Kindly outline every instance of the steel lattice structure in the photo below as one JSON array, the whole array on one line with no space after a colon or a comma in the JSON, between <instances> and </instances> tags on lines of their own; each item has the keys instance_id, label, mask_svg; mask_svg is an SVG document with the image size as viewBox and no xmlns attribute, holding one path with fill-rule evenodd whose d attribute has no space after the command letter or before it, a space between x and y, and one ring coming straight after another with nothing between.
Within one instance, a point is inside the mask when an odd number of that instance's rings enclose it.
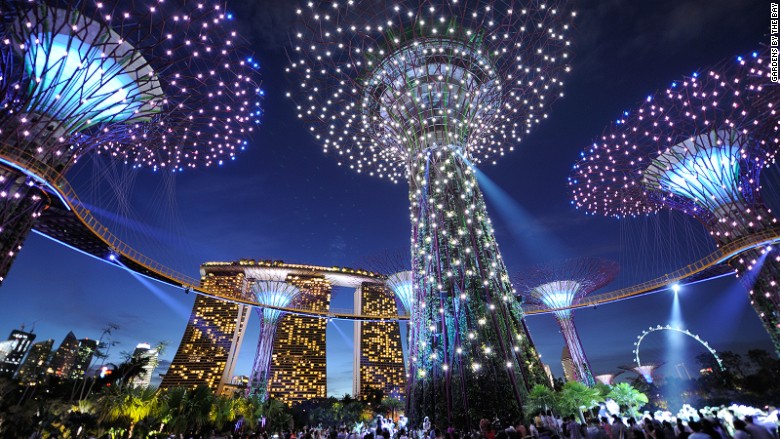
<instances>
[{"instance_id":1,"label":"steel lattice structure","mask_svg":"<svg viewBox=\"0 0 780 439\"><path fill-rule=\"evenodd\" d=\"M665 90L648 97L635 111L627 112L584 152L569 178L574 204L587 212L619 217L649 214L662 209L675 209L693 216L703 224L719 247L751 235L778 230L777 220L761 198L760 170L774 162L780 141L780 122L776 108L780 101L780 87L769 79L769 51L731 60L673 83ZM757 248L741 254L728 262L742 278L750 270L761 270L746 283L752 304L773 341L776 350L780 353L780 293L776 282L780 279L780 257L769 254L769 248Z\"/></svg>"},{"instance_id":2,"label":"steel lattice structure","mask_svg":"<svg viewBox=\"0 0 780 439\"><path fill-rule=\"evenodd\" d=\"M267 396L267 390L274 340L278 323L283 314L280 310L266 308L255 308L260 319L260 335L247 390L248 394L259 395L264 400ZM251 288L254 296L258 302L279 307L285 307L291 304L302 292L297 287L284 281L276 280L259 280L254 283Z\"/></svg>"},{"instance_id":3,"label":"steel lattice structure","mask_svg":"<svg viewBox=\"0 0 780 439\"><path fill-rule=\"evenodd\" d=\"M472 166L505 154L547 115L547 109L560 94L568 67L569 43L565 35L574 14L561 8L559 2L525 2L506 0L375 0L371 1L310 2L299 11L300 27L293 34L288 73L292 79L298 112L326 152L335 154L339 161L360 172L409 183L412 265L415 301L412 305L408 413L413 423L428 416L439 424L470 426L482 417L515 417L521 410L524 396L533 384L547 381L514 297Z\"/></svg>"},{"instance_id":4,"label":"steel lattice structure","mask_svg":"<svg viewBox=\"0 0 780 439\"><path fill-rule=\"evenodd\" d=\"M575 379L591 387L596 383L573 320L572 311L568 307L579 302L586 296L610 283L618 275L619 267L616 262L594 258L576 258L532 267L517 273L512 280L518 293L526 303L543 306L552 310L573 360Z\"/></svg>"},{"instance_id":5,"label":"steel lattice structure","mask_svg":"<svg viewBox=\"0 0 780 439\"><path fill-rule=\"evenodd\" d=\"M242 42L227 22L233 17L219 5L206 5L181 1L165 2L158 0L123 2L20 0L1 0L0 47L0 161L0 283L30 230L47 205L48 197L41 186L57 184L50 180L62 175L85 154L101 153L132 166L179 171L199 165L212 166L233 158L244 146L260 114L256 65L240 53Z\"/></svg>"}]
</instances>

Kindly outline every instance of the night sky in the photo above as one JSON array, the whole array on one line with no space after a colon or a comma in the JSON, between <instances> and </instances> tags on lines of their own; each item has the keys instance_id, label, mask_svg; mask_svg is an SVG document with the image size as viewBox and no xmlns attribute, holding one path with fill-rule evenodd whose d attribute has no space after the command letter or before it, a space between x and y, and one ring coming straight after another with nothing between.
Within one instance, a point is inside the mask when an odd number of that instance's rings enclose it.
<instances>
[{"instance_id":1,"label":"night sky","mask_svg":"<svg viewBox=\"0 0 780 439\"><path fill-rule=\"evenodd\" d=\"M100 161L84 160L68 177L83 193L128 242L168 265L195 277L202 262L249 258L324 265L361 266L366 257L409 246L407 186L354 173L324 154L295 116L293 103L284 96L291 87L284 75L286 32L294 15L294 2L282 0L230 2L239 25L252 43L262 69L265 94L263 122L244 153L220 168L184 172L173 178L149 172L108 176L93 171ZM765 1L701 0L591 0L575 3L579 17L570 36L576 49L573 70L565 89L566 95L552 107L550 118L497 164L480 167L494 188L485 191L502 254L512 273L541 260L578 256L615 257L624 267L616 286L639 282L674 268L695 254L704 255L710 248L679 248L701 240L702 229L694 220L672 215L625 224L613 219L587 216L571 207L566 178L580 151L623 111L681 76L728 58L749 53L768 41L769 7ZM109 321L120 327L113 334L112 359L117 362L121 351L132 351L138 342L170 342L159 373L164 372L181 338L195 296L132 275L32 233L0 291L0 337L23 324L36 327L37 341L53 338L57 346L70 329L79 337L98 338ZM684 288L680 294L684 325L719 350L743 352L750 348L772 348L740 285L731 277ZM595 373L611 372L632 361L632 343L644 328L669 323L673 293L663 293L575 312L575 321ZM352 391L352 323L332 321L328 334L328 394L341 395ZM529 316L528 320L536 345L557 376L561 375L560 354L564 342L551 316ZM257 337L255 315L235 373L248 375ZM653 335L643 347L646 361L663 360L666 335ZM351 308L351 291L334 290L333 307ZM704 350L688 340L684 346L691 356ZM115 186L129 194L125 198L112 195ZM692 373L699 368L688 358L685 364Z\"/></svg>"}]
</instances>

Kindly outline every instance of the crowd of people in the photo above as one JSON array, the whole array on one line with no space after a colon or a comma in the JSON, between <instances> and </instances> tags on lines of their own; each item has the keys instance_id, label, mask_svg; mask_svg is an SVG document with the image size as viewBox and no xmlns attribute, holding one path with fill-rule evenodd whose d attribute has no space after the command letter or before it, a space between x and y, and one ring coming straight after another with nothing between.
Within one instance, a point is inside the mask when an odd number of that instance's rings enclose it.
<instances>
[{"instance_id":1,"label":"crowd of people","mask_svg":"<svg viewBox=\"0 0 780 439\"><path fill-rule=\"evenodd\" d=\"M470 431L460 431L453 428L435 425L427 418L416 428L408 428L406 418L400 417L397 424L380 416L369 424L359 424L351 428L342 425L337 428L306 428L296 433L283 434L282 439L779 439L776 416L772 418L747 415L740 417L726 409L727 416L710 415L706 416L700 412L687 418L664 416L659 418L648 412L638 418L613 415L592 417L584 423L579 422L575 416L556 417L552 412L540 413L529 423L518 422L506 425L497 420L491 421L483 418L478 428Z\"/></svg>"}]
</instances>

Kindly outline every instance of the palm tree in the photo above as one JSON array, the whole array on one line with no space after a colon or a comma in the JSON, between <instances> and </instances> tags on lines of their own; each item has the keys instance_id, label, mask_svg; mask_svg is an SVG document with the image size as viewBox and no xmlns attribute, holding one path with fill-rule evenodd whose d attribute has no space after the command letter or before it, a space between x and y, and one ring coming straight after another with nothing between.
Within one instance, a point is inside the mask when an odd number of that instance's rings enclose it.
<instances>
[{"instance_id":1,"label":"palm tree","mask_svg":"<svg viewBox=\"0 0 780 439\"><path fill-rule=\"evenodd\" d=\"M164 407L164 419L167 423L171 431L177 434L185 433L188 427L193 427L198 430L208 423L212 405L213 395L209 387L205 386L199 386L193 389L173 388L167 390Z\"/></svg>"},{"instance_id":2,"label":"palm tree","mask_svg":"<svg viewBox=\"0 0 780 439\"><path fill-rule=\"evenodd\" d=\"M530 391L524 408L527 414L537 413L543 411L553 410L557 409L558 403L558 398L555 392L547 386L539 384L536 384Z\"/></svg>"},{"instance_id":3,"label":"palm tree","mask_svg":"<svg viewBox=\"0 0 780 439\"><path fill-rule=\"evenodd\" d=\"M564 386L560 394L560 405L562 410L569 414L577 414L581 423L585 421L582 409L589 409L603 401L601 393L598 389L589 387L582 383L576 382L567 382Z\"/></svg>"},{"instance_id":4,"label":"palm tree","mask_svg":"<svg viewBox=\"0 0 780 439\"><path fill-rule=\"evenodd\" d=\"M291 419L291 416L286 405L280 401L270 398L263 403L262 412L262 416L267 420L267 424L265 426L265 430L270 432L279 431L288 426Z\"/></svg>"},{"instance_id":5,"label":"palm tree","mask_svg":"<svg viewBox=\"0 0 780 439\"><path fill-rule=\"evenodd\" d=\"M632 416L637 416L637 409L648 402L648 397L643 393L636 389L628 383L620 383L613 386L607 397L615 401L618 405L623 413Z\"/></svg>"},{"instance_id":6,"label":"palm tree","mask_svg":"<svg viewBox=\"0 0 780 439\"><path fill-rule=\"evenodd\" d=\"M226 425L235 421L238 416L238 407L239 403L237 399L223 396L216 396L213 401L209 415L209 419L219 432L223 431Z\"/></svg>"},{"instance_id":7,"label":"palm tree","mask_svg":"<svg viewBox=\"0 0 780 439\"><path fill-rule=\"evenodd\" d=\"M128 437L132 437L135 425L149 417L156 416L162 410L162 402L159 394L156 389L150 388L138 388L123 386L111 388L101 399L101 412L98 420L102 423L107 421L112 422L119 421L123 423L128 423Z\"/></svg>"},{"instance_id":8,"label":"palm tree","mask_svg":"<svg viewBox=\"0 0 780 439\"><path fill-rule=\"evenodd\" d=\"M389 396L382 399L381 405L391 412L391 418L395 420L396 410L401 409L404 405L400 399L394 398Z\"/></svg>"},{"instance_id":9,"label":"palm tree","mask_svg":"<svg viewBox=\"0 0 780 439\"><path fill-rule=\"evenodd\" d=\"M242 420L242 431L254 431L257 427L259 421L263 414L263 402L260 395L248 395L250 396L243 397L238 400L237 414L239 415Z\"/></svg>"}]
</instances>

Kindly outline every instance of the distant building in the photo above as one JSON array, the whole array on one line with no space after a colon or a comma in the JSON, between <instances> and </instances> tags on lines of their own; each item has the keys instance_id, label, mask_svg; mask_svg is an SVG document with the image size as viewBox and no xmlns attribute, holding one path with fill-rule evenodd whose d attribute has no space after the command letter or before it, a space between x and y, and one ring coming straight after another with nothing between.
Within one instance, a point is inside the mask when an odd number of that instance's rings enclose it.
<instances>
[{"instance_id":1,"label":"distant building","mask_svg":"<svg viewBox=\"0 0 780 439\"><path fill-rule=\"evenodd\" d=\"M53 355L49 365L48 372L58 377L69 377L70 372L74 367L78 357L79 345L79 341L71 330L67 335L56 351Z\"/></svg>"},{"instance_id":2,"label":"distant building","mask_svg":"<svg viewBox=\"0 0 780 439\"><path fill-rule=\"evenodd\" d=\"M250 307L197 295L189 321L170 368L164 376L160 388L180 386L189 387L205 384L218 394L230 394L241 389L243 384L232 381L238 355L248 324ZM381 284L386 279L383 275L363 270L337 266L329 267L285 263L281 261L243 259L231 262L208 262L201 265L201 285L218 296L248 300L257 300L251 294L251 287L256 281L272 279L285 281L299 288L302 292L288 307L319 311L328 311L332 286L359 288L363 282ZM278 324L273 343L268 390L268 395L289 405L294 403L327 396L326 361L326 337L327 319L289 313L282 317ZM401 351L399 342L398 353L400 359Z\"/></svg>"},{"instance_id":3,"label":"distant building","mask_svg":"<svg viewBox=\"0 0 780 439\"><path fill-rule=\"evenodd\" d=\"M363 399L369 390L379 390L386 396L392 395L399 397L404 393L405 381L405 373L399 325L398 322L354 322L354 351L353 396ZM397 315L398 311L393 293L380 284L363 283L355 292L354 305L355 312L368 315Z\"/></svg>"},{"instance_id":4,"label":"distant building","mask_svg":"<svg viewBox=\"0 0 780 439\"><path fill-rule=\"evenodd\" d=\"M551 368L548 364L544 363L542 363L543 368L546 375L549 381L551 386L554 387L554 376L552 372Z\"/></svg>"},{"instance_id":5,"label":"distant building","mask_svg":"<svg viewBox=\"0 0 780 439\"><path fill-rule=\"evenodd\" d=\"M280 320L277 329L271 362L271 377L269 381L269 395L289 405L315 398L327 397L326 359L326 337L327 319L288 314ZM294 306L317 310L329 310L331 291L331 284L321 275L306 276L302 275L290 275L286 280L299 288L302 292L294 302Z\"/></svg>"},{"instance_id":6,"label":"distant building","mask_svg":"<svg viewBox=\"0 0 780 439\"><path fill-rule=\"evenodd\" d=\"M4 347L0 347L0 356L3 360L0 360L0 376L12 376L16 373L20 366L24 357L30 348L36 335L30 332L26 332L22 330L12 330L10 334L7 342L3 342Z\"/></svg>"},{"instance_id":7,"label":"distant building","mask_svg":"<svg viewBox=\"0 0 780 439\"><path fill-rule=\"evenodd\" d=\"M132 355L133 360L137 362L143 362L143 372L132 379L130 384L135 387L148 387L150 386L154 371L159 363L159 352L157 349L153 348L147 343L139 343Z\"/></svg>"},{"instance_id":8,"label":"distant building","mask_svg":"<svg viewBox=\"0 0 780 439\"><path fill-rule=\"evenodd\" d=\"M233 373L242 341L248 324L250 307L208 297L197 295L190 317L183 336L170 367L163 377L160 388L183 387L190 388L206 385L218 394L222 383L226 383ZM247 287L244 272L222 271L220 266L213 267L201 265L201 285L226 297L242 297Z\"/></svg>"},{"instance_id":9,"label":"distant building","mask_svg":"<svg viewBox=\"0 0 780 439\"><path fill-rule=\"evenodd\" d=\"M575 365L567 345L564 345L562 353L561 362L563 369L565 379L567 382L574 381L578 381L576 371Z\"/></svg>"},{"instance_id":10,"label":"distant building","mask_svg":"<svg viewBox=\"0 0 780 439\"><path fill-rule=\"evenodd\" d=\"M69 372L69 377L73 379L80 379L84 377L92 361L95 351L97 350L98 344L96 340L86 339L82 339L78 341L78 348L75 360L74 359L73 366Z\"/></svg>"},{"instance_id":11,"label":"distant building","mask_svg":"<svg viewBox=\"0 0 780 439\"><path fill-rule=\"evenodd\" d=\"M233 376L230 383L226 383L222 385L219 395L227 397L243 396L246 392L249 382L249 376L243 375L239 375L237 376Z\"/></svg>"},{"instance_id":12,"label":"distant building","mask_svg":"<svg viewBox=\"0 0 780 439\"><path fill-rule=\"evenodd\" d=\"M33 385L37 384L45 373L49 365L49 360L53 348L54 340L50 339L45 341L33 344L27 356L21 365L18 371L17 376L18 381L25 385Z\"/></svg>"}]
</instances>

